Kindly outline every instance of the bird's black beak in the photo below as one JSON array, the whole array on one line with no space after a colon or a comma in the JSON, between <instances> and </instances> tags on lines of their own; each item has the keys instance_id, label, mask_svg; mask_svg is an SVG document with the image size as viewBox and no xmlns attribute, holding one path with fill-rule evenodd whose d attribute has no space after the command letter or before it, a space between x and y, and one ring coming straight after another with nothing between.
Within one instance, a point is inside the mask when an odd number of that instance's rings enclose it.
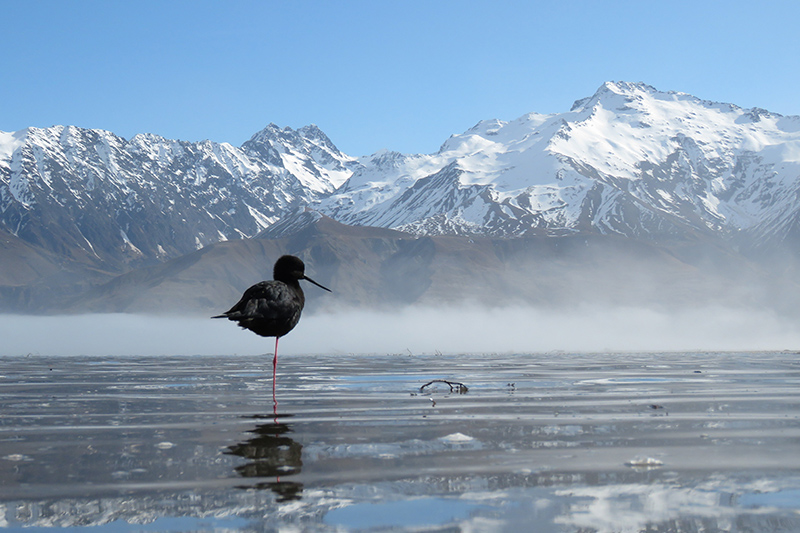
<instances>
[{"instance_id":1,"label":"bird's black beak","mask_svg":"<svg viewBox=\"0 0 800 533\"><path fill-rule=\"evenodd\" d=\"M302 276L304 277L300 279L303 279L310 282L315 285L329 292L333 292L331 290L318 283L312 279L306 276Z\"/></svg>"}]
</instances>

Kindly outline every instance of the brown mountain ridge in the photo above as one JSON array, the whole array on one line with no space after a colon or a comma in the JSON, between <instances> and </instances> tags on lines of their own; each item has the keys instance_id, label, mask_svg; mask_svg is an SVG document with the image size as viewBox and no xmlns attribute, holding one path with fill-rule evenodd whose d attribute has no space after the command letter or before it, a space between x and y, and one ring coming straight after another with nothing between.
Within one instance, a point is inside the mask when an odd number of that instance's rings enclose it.
<instances>
[{"instance_id":1,"label":"brown mountain ridge","mask_svg":"<svg viewBox=\"0 0 800 533\"><path fill-rule=\"evenodd\" d=\"M309 312L351 307L387 309L409 305L476 304L489 308L506 305L532 305L556 308L593 304L670 308L711 304L788 307L799 293L797 284L768 273L736 253L701 237L657 243L593 234L555 237L537 236L506 239L456 236L415 236L390 229L350 226L310 212L292 234L279 238L260 237L217 243L164 263L122 274L75 297L64 299L65 312L127 312L212 314L229 307L251 283L270 278L273 262L285 252L302 258L311 277L334 290L333 295L318 293L312 285L306 288Z\"/></svg>"}]
</instances>

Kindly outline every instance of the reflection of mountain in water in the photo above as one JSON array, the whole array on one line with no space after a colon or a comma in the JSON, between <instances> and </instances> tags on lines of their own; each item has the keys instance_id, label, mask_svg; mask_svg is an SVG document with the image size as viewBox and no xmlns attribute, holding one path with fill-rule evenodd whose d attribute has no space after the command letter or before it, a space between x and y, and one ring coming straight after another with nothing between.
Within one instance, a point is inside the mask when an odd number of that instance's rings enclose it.
<instances>
[{"instance_id":1,"label":"reflection of mountain in water","mask_svg":"<svg viewBox=\"0 0 800 533\"><path fill-rule=\"evenodd\" d=\"M280 505L268 492L227 489L162 491L114 496L0 501L0 524L5 528L42 527L94 527L97 533L115 533L131 523L131 530L205 531L210 530L278 531L284 528L298 531L346 527L346 519L336 511L351 507L350 516L357 510L377 528L394 519L397 525L413 523L421 516L432 516L429 530L481 529L472 526L490 524L507 531L527 531L535 524L537 531L642 531L657 533L684 531L728 532L735 531L800 531L800 517L796 512L798 478L792 477L775 484L770 473L731 476L683 473L679 482L669 472L644 473L632 471L614 473L562 471L533 474L494 474L459 476L438 475L397 479L393 481L336 484L325 490L308 490L302 505ZM457 514L446 519L431 511L430 504L443 502ZM277 485L301 487L299 483L278 482L259 486L273 489ZM298 500L301 488L295 496L281 501ZM402 508L403 515L392 514ZM502 491L503 498L492 496Z\"/></svg>"},{"instance_id":2,"label":"reflection of mountain in water","mask_svg":"<svg viewBox=\"0 0 800 533\"><path fill-rule=\"evenodd\" d=\"M302 465L302 445L285 434L292 432L289 425L278 421L278 416L273 422L259 425L249 432L257 436L230 447L226 454L239 456L245 458L248 462L235 468L236 472L241 476L247 478L276 478L275 481L261 481L245 488L269 489L276 493L279 501L295 500L300 498L303 487L301 483L282 481L281 477L291 476L300 472Z\"/></svg>"}]
</instances>

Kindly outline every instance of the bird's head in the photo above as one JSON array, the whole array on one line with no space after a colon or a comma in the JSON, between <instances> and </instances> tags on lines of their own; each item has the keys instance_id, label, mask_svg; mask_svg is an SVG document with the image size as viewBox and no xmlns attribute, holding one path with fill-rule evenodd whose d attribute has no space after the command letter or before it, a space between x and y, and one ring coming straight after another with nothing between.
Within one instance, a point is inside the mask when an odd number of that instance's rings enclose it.
<instances>
[{"instance_id":1,"label":"bird's head","mask_svg":"<svg viewBox=\"0 0 800 533\"><path fill-rule=\"evenodd\" d=\"M305 280L327 291L332 292L331 290L323 286L305 275L305 266L302 260L295 256L289 255L284 255L277 260L274 266L273 273L273 278L286 283L293 283L301 280Z\"/></svg>"}]
</instances>

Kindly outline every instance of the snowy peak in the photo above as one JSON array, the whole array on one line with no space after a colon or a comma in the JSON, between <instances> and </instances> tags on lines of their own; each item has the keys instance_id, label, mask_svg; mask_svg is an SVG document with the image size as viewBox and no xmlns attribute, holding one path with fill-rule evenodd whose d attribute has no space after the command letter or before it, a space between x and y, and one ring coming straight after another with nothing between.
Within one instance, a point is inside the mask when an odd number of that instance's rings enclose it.
<instances>
[{"instance_id":1,"label":"snowy peak","mask_svg":"<svg viewBox=\"0 0 800 533\"><path fill-rule=\"evenodd\" d=\"M243 144L243 148L258 149L259 146L265 146L274 149L279 152L298 151L312 152L316 151L328 153L338 159L349 160L353 159L341 153L326 135L315 125L308 125L296 130L289 127L280 127L271 122L267 127L253 135L250 139Z\"/></svg>"},{"instance_id":2,"label":"snowy peak","mask_svg":"<svg viewBox=\"0 0 800 533\"><path fill-rule=\"evenodd\" d=\"M653 87L644 83L614 82L609 81L600 86L593 96L585 98L575 101L570 111L578 111L591 108L599 104L604 104L605 107L610 107L608 104L615 101L632 102L646 98L656 94L676 94L674 93L662 93Z\"/></svg>"},{"instance_id":3,"label":"snowy peak","mask_svg":"<svg viewBox=\"0 0 800 533\"><path fill-rule=\"evenodd\" d=\"M70 250L111 271L176 257L218 241L254 236L280 218L284 214L332 192L353 173L347 165L358 166L354 159L340 153L320 130L313 125L296 132L273 125L256 135L249 147L237 148L227 143L175 141L152 134L139 134L128 141L107 131L61 126L0 134L0 229L50 251Z\"/></svg>"},{"instance_id":4,"label":"snowy peak","mask_svg":"<svg viewBox=\"0 0 800 533\"><path fill-rule=\"evenodd\" d=\"M0 134L0 230L52 251L69 250L112 270L178 256L219 241L286 232L298 227L290 219L307 208L345 224L398 229L421 235L451 234L508 237L525 235L610 234L644 238L697 234L753 243L800 241L800 209L796 199L800 186L800 117L786 117L760 109L706 101L684 93L660 91L644 83L606 82L591 96L577 101L570 111L546 115L531 113L512 120L485 119L463 133L449 137L434 154L406 154L385 150L358 159L342 153L315 124L296 129L269 124L240 147L209 141L191 143L143 133L127 140L107 131L61 126Z\"/></svg>"},{"instance_id":5,"label":"snowy peak","mask_svg":"<svg viewBox=\"0 0 800 533\"><path fill-rule=\"evenodd\" d=\"M281 128L271 123L241 146L246 153L265 159L274 165L284 167L301 182L303 186L320 194L331 193L347 180L358 165L356 159L341 153L325 134L315 125L307 125L296 131L288 127Z\"/></svg>"},{"instance_id":6,"label":"snowy peak","mask_svg":"<svg viewBox=\"0 0 800 533\"><path fill-rule=\"evenodd\" d=\"M326 134L315 124L310 124L300 128L297 132L300 137L305 139L322 148L332 152L339 152L339 151Z\"/></svg>"},{"instance_id":7,"label":"snowy peak","mask_svg":"<svg viewBox=\"0 0 800 533\"><path fill-rule=\"evenodd\" d=\"M618 82L609 81L602 84L592 96L575 101L570 111L575 112L590 111L595 108L600 107L609 110L614 110L622 112L629 111L647 112L649 106L659 106L655 103L659 101L670 102L677 102L684 101L694 105L718 106L732 109L737 107L729 104L723 104L702 100L690 94L672 91L661 91L650 85L644 83Z\"/></svg>"},{"instance_id":8,"label":"snowy peak","mask_svg":"<svg viewBox=\"0 0 800 533\"><path fill-rule=\"evenodd\" d=\"M394 228L421 234L458 233L495 235L556 234L587 231L649 237L698 232L726 236L756 233L769 226L775 238L786 239L800 213L793 199L800 186L798 117L784 117L759 109L746 110L730 104L706 101L684 93L662 92L645 83L605 82L591 97L578 100L569 112L550 115L529 114L512 121L483 120L462 134L451 136L435 154L411 156L386 152L371 157L338 192L320 203L319 211L341 222Z\"/></svg>"}]
</instances>

